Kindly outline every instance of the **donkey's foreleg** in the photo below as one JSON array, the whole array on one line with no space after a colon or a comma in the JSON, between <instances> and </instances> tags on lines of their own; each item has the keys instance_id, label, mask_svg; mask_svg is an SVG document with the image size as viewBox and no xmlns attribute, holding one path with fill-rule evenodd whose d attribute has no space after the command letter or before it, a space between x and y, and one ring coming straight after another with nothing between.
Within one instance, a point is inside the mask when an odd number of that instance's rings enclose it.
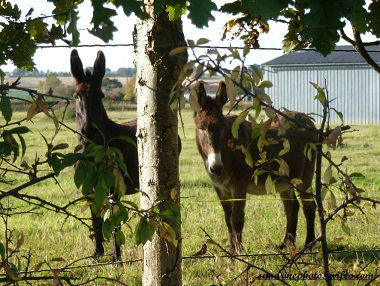
<instances>
[{"instance_id":1,"label":"donkey's foreleg","mask_svg":"<svg viewBox=\"0 0 380 286\"><path fill-rule=\"evenodd\" d=\"M232 223L232 213L233 203L228 199L231 199L227 194L223 192L219 189L215 187L215 189L217 193L224 211L225 222L227 226L229 235L230 244L233 249L235 249L234 238Z\"/></svg>"},{"instance_id":2,"label":"donkey's foreleg","mask_svg":"<svg viewBox=\"0 0 380 286\"><path fill-rule=\"evenodd\" d=\"M113 239L112 246L112 254L113 260L114 262L119 261L121 261L121 252L120 245L117 244L116 233L120 230L121 226L119 224L114 230L112 233L112 241Z\"/></svg>"},{"instance_id":3,"label":"donkey's foreleg","mask_svg":"<svg viewBox=\"0 0 380 286\"><path fill-rule=\"evenodd\" d=\"M233 203L232 215L231 216L233 233L233 246L236 252L238 253L242 252L243 248L242 241L242 233L244 225L245 219L245 213L246 197L246 193L244 192L245 193L235 194L235 195Z\"/></svg>"},{"instance_id":4,"label":"donkey's foreleg","mask_svg":"<svg viewBox=\"0 0 380 286\"><path fill-rule=\"evenodd\" d=\"M283 202L287 222L286 227L286 233L283 242L280 246L280 248L283 248L289 245L293 245L295 244L296 236L297 225L298 221L299 203L297 199L293 190L289 189L288 189L281 192L280 193L281 198Z\"/></svg>"},{"instance_id":5,"label":"donkey's foreleg","mask_svg":"<svg viewBox=\"0 0 380 286\"><path fill-rule=\"evenodd\" d=\"M313 194L304 192L305 193L300 193L300 196L302 200L303 210L306 220L307 228L307 232L305 244L306 245L315 239L315 222L316 204L312 195Z\"/></svg>"},{"instance_id":6,"label":"donkey's foreleg","mask_svg":"<svg viewBox=\"0 0 380 286\"><path fill-rule=\"evenodd\" d=\"M104 248L103 244L104 240L102 232L103 219L95 214L91 211L91 215L92 225L94 233L95 244L94 257L96 258L103 255L104 253Z\"/></svg>"}]
</instances>

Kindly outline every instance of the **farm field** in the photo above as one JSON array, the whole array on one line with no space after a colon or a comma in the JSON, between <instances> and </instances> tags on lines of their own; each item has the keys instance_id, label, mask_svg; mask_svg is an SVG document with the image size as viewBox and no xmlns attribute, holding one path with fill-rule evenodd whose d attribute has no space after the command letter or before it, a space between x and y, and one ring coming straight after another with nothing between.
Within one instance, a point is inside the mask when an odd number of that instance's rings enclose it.
<instances>
[{"instance_id":1,"label":"farm field","mask_svg":"<svg viewBox=\"0 0 380 286\"><path fill-rule=\"evenodd\" d=\"M182 152L180 156L180 165L182 230L183 268L183 285L246 285L245 278L252 279L260 273L252 268L246 276L232 280L247 267L242 263L221 257L222 253L214 245L209 243L206 255L216 255L217 258L192 259L188 257L199 251L207 240L201 228L205 229L217 242L224 246L228 247L227 234L223 212L195 144L192 110L185 109L182 114L184 121L184 130L178 129L182 140ZM36 214L14 216L9 219L9 227L15 229L15 238L23 233L26 240L21 250L25 254L31 249L32 265L61 256L66 262L54 261L50 264L55 267L92 255L93 247L88 231L77 222L55 213L36 210ZM243 242L246 254L279 253L277 248L285 233L285 218L282 204L278 196L255 197L249 195L246 207L246 222L243 234ZM346 134L343 146L331 154L339 163L342 156L350 158L344 163L349 172L362 172L366 177L356 179L355 183L366 191L367 196L380 199L380 126L351 126L358 131ZM358 250L380 249L380 210L372 208L371 204L361 203L365 215L356 210L349 219L350 235L343 231L339 217L330 223L328 227L328 241L331 249ZM73 169L65 169L58 178L59 186L52 180L46 181L26 190L30 194L54 201L57 205L63 205L81 196L73 181ZM105 276L119 279L128 285L141 285L141 262L119 265L98 265L93 267L73 269L73 275L84 280L97 276ZM380 270L380 252L374 253L350 253L331 254L331 272L335 273L345 270L351 273L369 264L366 270L373 274ZM25 138L30 149L25 160L33 160L35 153L43 155L45 151L40 132L49 138L53 134L54 126L42 113L35 117L34 123L28 123L28 127L34 131ZM122 260L135 260L142 256L142 248L134 245L132 233L125 224L126 233L130 234L122 248ZM274 272L287 260L281 256L243 258ZM321 255L309 255L302 260L302 270L306 270L310 273L322 273ZM77 138L72 132L62 129L55 138L55 143L68 143L70 152L76 146ZM118 122L124 122L135 117L134 111L113 111L109 111L109 117ZM297 244L301 248L305 239L305 220L300 210ZM80 261L74 265L95 264L93 259L89 258ZM13 184L18 185L27 179L15 175ZM312 282L288 282L294 285L317 285ZM272 285L270 281L257 281L252 285ZM75 206L70 209L77 214L81 214L81 206ZM70 127L75 128L75 122L72 118L65 121ZM21 206L20 202L13 199L8 202L12 206ZM27 112L15 112L14 116L21 119ZM140 196L134 195L127 198L138 203ZM129 223L134 228L137 221L133 217ZM102 262L110 261L111 257L106 256L101 259ZM297 273L297 268L291 268L288 273ZM111 244L107 243L106 251L111 252ZM0 239L3 239L4 229L0 229ZM342 195L337 193L337 200L342 201ZM111 282L104 281L103 285L115 285ZM2 190L9 187L1 186ZM89 209L84 212L89 215Z\"/></svg>"}]
</instances>

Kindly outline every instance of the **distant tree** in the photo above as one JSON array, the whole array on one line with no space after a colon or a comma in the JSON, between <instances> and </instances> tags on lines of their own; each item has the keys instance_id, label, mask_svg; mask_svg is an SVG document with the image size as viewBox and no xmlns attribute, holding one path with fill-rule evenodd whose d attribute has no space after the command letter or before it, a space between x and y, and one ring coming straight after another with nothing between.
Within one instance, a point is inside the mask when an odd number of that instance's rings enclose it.
<instances>
[{"instance_id":1,"label":"distant tree","mask_svg":"<svg viewBox=\"0 0 380 286\"><path fill-rule=\"evenodd\" d=\"M127 81L124 86L124 99L128 101L135 102L136 102L136 92L135 88L136 78L136 74L133 75L133 76L127 79Z\"/></svg>"},{"instance_id":2,"label":"distant tree","mask_svg":"<svg viewBox=\"0 0 380 286\"><path fill-rule=\"evenodd\" d=\"M136 72L134 68L119 68L116 73L116 75L121 76L131 77L131 76L135 74L135 72Z\"/></svg>"},{"instance_id":3,"label":"distant tree","mask_svg":"<svg viewBox=\"0 0 380 286\"><path fill-rule=\"evenodd\" d=\"M118 79L104 78L102 83L102 87L106 89L110 89L121 88L122 86L122 84Z\"/></svg>"},{"instance_id":4,"label":"distant tree","mask_svg":"<svg viewBox=\"0 0 380 286\"><path fill-rule=\"evenodd\" d=\"M15 68L12 72L12 74L11 72L12 76L17 77L21 77L25 76L30 73L30 72L25 69L19 68Z\"/></svg>"},{"instance_id":5,"label":"distant tree","mask_svg":"<svg viewBox=\"0 0 380 286\"><path fill-rule=\"evenodd\" d=\"M50 89L52 90L54 95L67 96L72 96L75 90L75 87L71 85L67 85L63 84L61 80L54 74L53 73L49 73L44 81L39 81L38 86L38 91L42 93L48 93Z\"/></svg>"}]
</instances>

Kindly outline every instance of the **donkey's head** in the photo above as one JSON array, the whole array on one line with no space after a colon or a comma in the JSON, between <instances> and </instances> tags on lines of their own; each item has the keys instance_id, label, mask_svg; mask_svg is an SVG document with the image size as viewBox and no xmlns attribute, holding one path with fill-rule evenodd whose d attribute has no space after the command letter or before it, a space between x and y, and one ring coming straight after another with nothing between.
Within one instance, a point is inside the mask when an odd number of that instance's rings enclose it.
<instances>
[{"instance_id":1,"label":"donkey's head","mask_svg":"<svg viewBox=\"0 0 380 286\"><path fill-rule=\"evenodd\" d=\"M207 171L214 176L222 176L223 164L221 153L225 142L226 122L223 113L223 106L227 100L226 84L221 80L215 98L207 97L203 83L201 82L195 87L197 92L199 107L195 114L196 139L198 148L204 160Z\"/></svg>"},{"instance_id":2,"label":"donkey's head","mask_svg":"<svg viewBox=\"0 0 380 286\"><path fill-rule=\"evenodd\" d=\"M71 53L71 72L76 81L76 90L74 96L76 99L76 118L78 126L83 133L88 133L94 123L101 129L106 115L102 102L104 95L101 89L102 81L105 71L105 59L104 55L100 50L98 53L94 64L93 73L89 70L84 71L83 66L78 54L77 50L74 49ZM88 136L92 134L84 134Z\"/></svg>"}]
</instances>

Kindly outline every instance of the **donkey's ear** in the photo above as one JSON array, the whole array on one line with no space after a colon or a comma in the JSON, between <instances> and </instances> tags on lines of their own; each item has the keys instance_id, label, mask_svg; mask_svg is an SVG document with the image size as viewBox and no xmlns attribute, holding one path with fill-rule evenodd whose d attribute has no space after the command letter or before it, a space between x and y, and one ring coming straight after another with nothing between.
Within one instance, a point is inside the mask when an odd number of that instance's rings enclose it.
<instances>
[{"instance_id":1,"label":"donkey's ear","mask_svg":"<svg viewBox=\"0 0 380 286\"><path fill-rule=\"evenodd\" d=\"M83 70L83 66L76 49L75 49L73 50L72 50L70 59L71 67L71 72L77 83L79 83L84 82L85 78L85 75Z\"/></svg>"},{"instance_id":2,"label":"donkey's ear","mask_svg":"<svg viewBox=\"0 0 380 286\"><path fill-rule=\"evenodd\" d=\"M94 66L94 70L93 75L96 79L100 80L104 77L105 73L105 57L102 51L98 51L96 61L95 59Z\"/></svg>"},{"instance_id":3,"label":"donkey's ear","mask_svg":"<svg viewBox=\"0 0 380 286\"><path fill-rule=\"evenodd\" d=\"M216 95L215 99L219 106L222 107L223 107L225 103L226 103L228 98L227 95L226 85L224 81L220 81L219 83L219 87L217 93L216 91Z\"/></svg>"},{"instance_id":4,"label":"donkey's ear","mask_svg":"<svg viewBox=\"0 0 380 286\"><path fill-rule=\"evenodd\" d=\"M197 92L198 102L201 108L205 107L207 95L206 92L203 82L199 82L196 87L195 86Z\"/></svg>"}]
</instances>

